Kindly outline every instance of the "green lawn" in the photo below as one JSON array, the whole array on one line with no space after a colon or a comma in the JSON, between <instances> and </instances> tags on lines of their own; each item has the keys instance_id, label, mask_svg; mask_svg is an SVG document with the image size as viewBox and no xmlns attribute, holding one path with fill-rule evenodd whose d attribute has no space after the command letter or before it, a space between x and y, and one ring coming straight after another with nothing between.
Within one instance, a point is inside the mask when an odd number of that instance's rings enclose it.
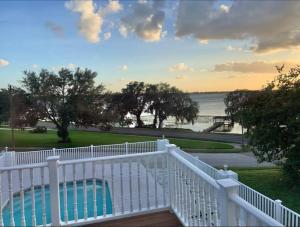
<instances>
[{"instance_id":1,"label":"green lawn","mask_svg":"<svg viewBox=\"0 0 300 227\"><path fill-rule=\"evenodd\" d=\"M286 183L281 169L277 168L265 169L232 169L239 174L239 180L252 188L273 199L278 199L282 200L284 205L293 210L299 213L300 211L300 187L292 187Z\"/></svg>"},{"instance_id":2,"label":"green lawn","mask_svg":"<svg viewBox=\"0 0 300 227\"><path fill-rule=\"evenodd\" d=\"M158 138L154 137L144 136L126 135L109 133L97 132L71 131L70 135L72 142L67 144L63 144L57 143L58 139L55 131L50 131L46 134L37 134L31 133L27 131L22 131L16 130L15 134L16 142L16 147L26 148L27 147L38 147L42 148L53 147L72 147L94 145L111 144L115 144L127 142L133 142L155 140ZM229 150L233 148L233 146L229 144L219 142L203 141L199 140L177 139L170 139L170 142L173 143L182 148L197 149L227 149ZM10 146L10 130L0 130L0 147Z\"/></svg>"}]
</instances>

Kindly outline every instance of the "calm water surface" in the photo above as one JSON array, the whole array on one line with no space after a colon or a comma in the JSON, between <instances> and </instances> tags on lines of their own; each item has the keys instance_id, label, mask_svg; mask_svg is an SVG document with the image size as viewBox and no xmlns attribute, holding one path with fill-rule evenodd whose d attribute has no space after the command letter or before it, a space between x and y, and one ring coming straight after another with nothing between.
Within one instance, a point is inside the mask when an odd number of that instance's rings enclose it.
<instances>
[{"instance_id":1,"label":"calm water surface","mask_svg":"<svg viewBox=\"0 0 300 227\"><path fill-rule=\"evenodd\" d=\"M199 93L197 94L190 94L191 98L198 103L200 112L199 110L198 116L194 123L195 124L188 123L180 124L176 124L174 118L168 118L165 122L164 127L175 128L181 128L190 129L198 132L203 130L209 127L213 124L213 116L226 116L225 111L226 107L224 103L224 99L227 93ZM146 124L151 124L153 117L151 114L144 113L142 118ZM241 133L241 128L239 124L235 124L233 128L229 133Z\"/></svg>"}]
</instances>

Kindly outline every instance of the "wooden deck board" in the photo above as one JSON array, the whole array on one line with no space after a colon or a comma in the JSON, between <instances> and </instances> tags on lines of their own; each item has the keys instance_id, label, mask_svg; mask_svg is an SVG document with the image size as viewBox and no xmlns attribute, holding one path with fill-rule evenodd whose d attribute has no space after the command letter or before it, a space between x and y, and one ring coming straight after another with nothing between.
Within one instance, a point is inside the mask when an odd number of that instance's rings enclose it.
<instances>
[{"instance_id":1,"label":"wooden deck board","mask_svg":"<svg viewBox=\"0 0 300 227\"><path fill-rule=\"evenodd\" d=\"M140 216L126 218L110 221L105 222L86 225L86 227L110 227L114 226L137 227L149 227L153 226L164 227L173 227L182 226L180 222L175 215L171 213L168 211L162 211L164 212L151 213L153 214L139 215Z\"/></svg>"}]
</instances>

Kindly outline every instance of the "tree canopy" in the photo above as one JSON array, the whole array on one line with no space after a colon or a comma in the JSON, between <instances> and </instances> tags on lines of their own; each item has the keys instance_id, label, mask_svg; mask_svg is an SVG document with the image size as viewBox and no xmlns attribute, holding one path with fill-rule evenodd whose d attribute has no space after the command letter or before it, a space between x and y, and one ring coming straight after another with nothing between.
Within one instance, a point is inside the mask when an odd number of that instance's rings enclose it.
<instances>
[{"instance_id":1,"label":"tree canopy","mask_svg":"<svg viewBox=\"0 0 300 227\"><path fill-rule=\"evenodd\" d=\"M105 110L105 100L104 87L101 85L95 86L95 82L94 80L97 75L97 73L87 69L83 70L78 68L74 71L64 68L63 68L57 73L51 72L45 69L42 70L38 73L31 71L24 71L25 76L22 83L33 101L34 107L39 114L41 118L49 119L54 123L58 130L57 134L61 138L61 142L69 142L69 137L68 128L72 122L73 123L78 126L96 126L102 122L102 114Z\"/></svg>"},{"instance_id":2,"label":"tree canopy","mask_svg":"<svg viewBox=\"0 0 300 227\"><path fill-rule=\"evenodd\" d=\"M181 122L185 121L194 123L193 122L197 115L198 111L198 107L197 103L192 101L189 95L181 91L177 88L165 83L155 84L146 84L143 82L139 82L135 81L128 84L122 89L121 93L115 94L115 99L113 101L119 110L120 115L124 120L128 113L136 117L136 123L137 127L143 127L144 123L141 118L141 114L144 112L152 113L154 117L152 125L153 128L163 128L163 122L169 117L174 117L177 122Z\"/></svg>"},{"instance_id":3,"label":"tree canopy","mask_svg":"<svg viewBox=\"0 0 300 227\"><path fill-rule=\"evenodd\" d=\"M228 95L226 104L228 113L247 129L247 134L249 138L249 142L254 153L260 161L270 161L279 160L283 162L285 170L294 182L300 182L300 93L300 67L298 66L286 72L281 68L278 67L278 76L262 90L255 92L236 91ZM241 97L245 97L242 102L241 99L231 97Z\"/></svg>"}]
</instances>

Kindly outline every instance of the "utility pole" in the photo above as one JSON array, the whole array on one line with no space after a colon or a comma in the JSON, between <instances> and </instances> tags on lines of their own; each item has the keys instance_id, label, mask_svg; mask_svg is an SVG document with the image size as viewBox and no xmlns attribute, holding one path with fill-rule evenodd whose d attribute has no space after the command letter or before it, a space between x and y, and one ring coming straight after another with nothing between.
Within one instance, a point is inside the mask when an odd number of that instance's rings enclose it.
<instances>
[{"instance_id":1,"label":"utility pole","mask_svg":"<svg viewBox=\"0 0 300 227\"><path fill-rule=\"evenodd\" d=\"M9 84L9 88L10 104L10 119L11 135L11 146L14 151L15 149L15 140L14 125L14 121L15 115L14 111L13 94L12 86L10 85Z\"/></svg>"}]
</instances>

